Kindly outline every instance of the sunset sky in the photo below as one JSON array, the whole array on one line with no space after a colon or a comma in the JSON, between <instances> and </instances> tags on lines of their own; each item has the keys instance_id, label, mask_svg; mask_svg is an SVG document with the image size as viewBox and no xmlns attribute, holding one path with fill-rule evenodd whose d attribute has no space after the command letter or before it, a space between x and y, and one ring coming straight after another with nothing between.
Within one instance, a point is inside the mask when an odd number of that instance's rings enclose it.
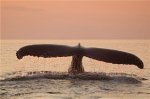
<instances>
[{"instance_id":1,"label":"sunset sky","mask_svg":"<svg viewBox=\"0 0 150 99\"><path fill-rule=\"evenodd\" d=\"M1 0L1 33L2 39L150 39L150 0L90 0L78 0L76 1L72 0L68 1L62 0L24 0Z\"/></svg>"}]
</instances>

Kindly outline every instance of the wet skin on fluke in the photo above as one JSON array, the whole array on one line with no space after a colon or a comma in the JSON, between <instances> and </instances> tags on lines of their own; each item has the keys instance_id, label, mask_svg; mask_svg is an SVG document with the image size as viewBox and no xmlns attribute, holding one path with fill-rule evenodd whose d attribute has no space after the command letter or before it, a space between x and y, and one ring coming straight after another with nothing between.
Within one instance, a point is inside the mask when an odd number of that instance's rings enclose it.
<instances>
[{"instance_id":1,"label":"wet skin on fluke","mask_svg":"<svg viewBox=\"0 0 150 99\"><path fill-rule=\"evenodd\" d=\"M100 48L86 48L81 46L79 42L78 46L73 47L64 45L45 44L31 45L25 46L21 48L17 51L16 55L18 59L21 59L25 56L29 56L27 55L34 56L47 58L54 57L63 57L72 56L72 60L70 68L68 70L69 73L73 73L73 74L77 73L81 73L84 72L84 68L82 64L82 60L83 56L85 56L99 61L103 61L109 63L118 64L135 65L139 68L142 69L143 69L144 65L141 59L136 56L136 55L126 52L116 50Z\"/></svg>"}]
</instances>

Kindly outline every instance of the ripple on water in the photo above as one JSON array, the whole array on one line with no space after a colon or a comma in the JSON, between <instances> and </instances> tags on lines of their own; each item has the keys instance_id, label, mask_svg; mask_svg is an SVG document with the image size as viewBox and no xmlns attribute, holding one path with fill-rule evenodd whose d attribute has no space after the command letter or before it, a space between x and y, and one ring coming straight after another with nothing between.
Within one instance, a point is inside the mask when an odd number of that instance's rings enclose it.
<instances>
[{"instance_id":1,"label":"ripple on water","mask_svg":"<svg viewBox=\"0 0 150 99\"><path fill-rule=\"evenodd\" d=\"M92 73L86 72L81 74L75 75L69 75L66 73L58 73L56 72L54 73L46 71L47 72L41 71L43 72L33 72L35 73L27 72L25 76L24 74L22 77L21 73L19 77L19 75L15 76L13 75L17 75L14 72L12 77L12 74L11 77L7 77L3 80L0 81L0 85L2 86L0 89L1 94L0 95L1 96L5 98L12 97L16 98L19 97L28 97L29 99L45 97L52 97L58 99L71 99L71 97L85 98L88 99L98 99L102 97L103 97L103 93L114 94L120 93L125 94L145 94L144 91L140 91L135 88L141 88L138 86L140 86L142 79L139 77L135 75L124 74L118 73Z\"/></svg>"},{"instance_id":2,"label":"ripple on water","mask_svg":"<svg viewBox=\"0 0 150 99\"><path fill-rule=\"evenodd\" d=\"M88 80L92 80L109 81L114 81L122 83L141 83L142 80L146 80L145 78L141 78L135 75L122 73L106 73L100 72L102 73L92 72L94 73L88 72L82 73L74 75L71 75L65 72L59 73L61 72L57 72L43 71L39 71L29 72L23 73L19 71L19 72L14 73L10 74L9 74L2 80L0 81L13 81L26 80L43 79L43 78L46 79L75 79Z\"/></svg>"}]
</instances>

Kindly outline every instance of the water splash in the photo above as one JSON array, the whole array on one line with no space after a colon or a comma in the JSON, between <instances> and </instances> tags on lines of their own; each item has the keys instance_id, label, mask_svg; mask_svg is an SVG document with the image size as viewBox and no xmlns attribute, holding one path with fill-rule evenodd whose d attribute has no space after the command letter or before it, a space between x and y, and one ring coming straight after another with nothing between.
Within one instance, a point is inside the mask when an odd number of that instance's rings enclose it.
<instances>
[{"instance_id":1,"label":"water splash","mask_svg":"<svg viewBox=\"0 0 150 99\"><path fill-rule=\"evenodd\" d=\"M43 71L39 71L25 72L19 71L17 72L13 72L8 74L4 76L1 76L1 81L6 81L10 80L8 81L24 80L42 79L68 79L66 80L71 79L75 79L88 80L92 80L109 81L113 81L123 83L130 83L132 84L137 83L141 83L142 80L147 80L144 78L138 77L138 76L134 74L118 73L112 73L96 72L86 72L74 75L69 74L66 72L59 72Z\"/></svg>"}]
</instances>

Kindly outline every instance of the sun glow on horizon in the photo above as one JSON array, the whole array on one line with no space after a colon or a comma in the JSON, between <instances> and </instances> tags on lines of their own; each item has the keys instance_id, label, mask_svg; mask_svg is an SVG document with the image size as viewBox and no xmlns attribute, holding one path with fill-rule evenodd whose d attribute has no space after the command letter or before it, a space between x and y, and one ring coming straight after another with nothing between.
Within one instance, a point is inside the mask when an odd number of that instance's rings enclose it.
<instances>
[{"instance_id":1,"label":"sun glow on horizon","mask_svg":"<svg viewBox=\"0 0 150 99\"><path fill-rule=\"evenodd\" d=\"M2 17L2 29L1 33L2 35L2 39L114 39L118 38L129 39L150 39L149 31L150 32L149 26L150 28L150 1L134 0L127 0L129 1L121 0L106 0L108 1L100 0L93 0L95 1L87 0L70 1L64 0L59 0L55 1L51 0L47 0L41 1L42 0L34 1L36 0L27 1L21 0L23 1L11 0L7 1L2 1L1 7Z\"/></svg>"}]
</instances>

